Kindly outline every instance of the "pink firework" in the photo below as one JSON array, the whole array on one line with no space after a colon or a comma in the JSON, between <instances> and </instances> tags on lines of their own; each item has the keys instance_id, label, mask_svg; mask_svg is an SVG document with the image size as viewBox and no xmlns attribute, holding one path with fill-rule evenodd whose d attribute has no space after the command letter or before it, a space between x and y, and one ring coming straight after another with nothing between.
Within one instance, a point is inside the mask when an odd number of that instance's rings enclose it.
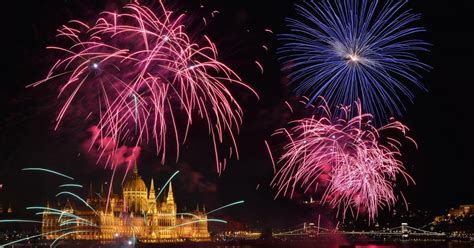
<instances>
[{"instance_id":1,"label":"pink firework","mask_svg":"<svg viewBox=\"0 0 474 248\"><path fill-rule=\"evenodd\" d=\"M348 118L350 110L347 106L338 108L337 113L332 114L325 102L315 116L294 121L290 123L291 127L277 130L274 135L283 135L289 139L288 143L283 147L283 152L276 164L281 165L271 184L279 189L277 195L282 194L292 196L297 187L301 187L306 192L310 190L324 189L321 198L321 203L328 203L342 214L344 220L348 211L357 216L360 210L367 212L369 220L373 221L376 217L380 208L393 206L397 199L393 188L399 174L409 183L414 180L406 173L401 160L400 148L402 143L391 135L398 133L405 139L416 144L413 140L406 135L408 128L400 122L394 121L380 128L372 126L372 115L361 113L361 103L356 103L358 115L352 118Z\"/></svg>"},{"instance_id":2,"label":"pink firework","mask_svg":"<svg viewBox=\"0 0 474 248\"><path fill-rule=\"evenodd\" d=\"M146 143L153 143L157 154L164 164L170 140L175 142L177 159L179 156L179 147L186 139L189 129L196 117L205 120L214 147L217 170L219 174L226 165L219 160L218 146L227 139L231 144L229 153L238 155L236 142L234 136L238 131L242 121L242 110L228 88L233 85L242 86L257 95L252 89L244 84L239 76L230 68L217 60L217 49L213 42L204 35L199 44L194 43L186 33L183 23L184 15L176 15L166 9L160 1L159 14L137 3L125 5L118 13L103 12L92 26L82 21L75 20L59 29L57 36L66 40L71 45L47 47L60 52L62 56L51 68L46 78L31 85L35 86L54 80L60 82L59 98L65 101L58 114L56 128L70 109L92 101L95 109L89 111L97 117L97 126L100 132L99 137L110 137L114 140L136 146Z\"/></svg>"}]
</instances>

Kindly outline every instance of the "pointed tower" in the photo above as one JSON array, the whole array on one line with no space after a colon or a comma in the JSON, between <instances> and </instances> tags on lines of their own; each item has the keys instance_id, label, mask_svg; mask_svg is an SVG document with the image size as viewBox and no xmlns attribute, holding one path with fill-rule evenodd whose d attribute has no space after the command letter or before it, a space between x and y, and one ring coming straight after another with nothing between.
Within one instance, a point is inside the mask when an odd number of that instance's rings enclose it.
<instances>
[{"instance_id":1,"label":"pointed tower","mask_svg":"<svg viewBox=\"0 0 474 248\"><path fill-rule=\"evenodd\" d=\"M155 191L153 177L151 180L149 192L148 199L148 212L149 214L156 213L157 211L157 207L156 196Z\"/></svg>"},{"instance_id":2,"label":"pointed tower","mask_svg":"<svg viewBox=\"0 0 474 248\"><path fill-rule=\"evenodd\" d=\"M170 182L168 190L168 194L166 199L166 203L169 204L173 204L174 206L174 197L172 187L172 183Z\"/></svg>"},{"instance_id":3,"label":"pointed tower","mask_svg":"<svg viewBox=\"0 0 474 248\"><path fill-rule=\"evenodd\" d=\"M64 203L63 211L70 213L72 213L74 208L73 207L69 199L69 197L66 201L65 205Z\"/></svg>"},{"instance_id":4,"label":"pointed tower","mask_svg":"<svg viewBox=\"0 0 474 248\"><path fill-rule=\"evenodd\" d=\"M155 201L156 196L155 191L153 177L151 180L149 194L149 200L151 200Z\"/></svg>"},{"instance_id":5,"label":"pointed tower","mask_svg":"<svg viewBox=\"0 0 474 248\"><path fill-rule=\"evenodd\" d=\"M138 176L138 172L137 163L136 161L133 168L133 174L134 176Z\"/></svg>"},{"instance_id":6,"label":"pointed tower","mask_svg":"<svg viewBox=\"0 0 474 248\"><path fill-rule=\"evenodd\" d=\"M164 201L165 210L166 212L174 214L176 213L176 205L174 199L173 191L171 182L168 187L168 193L167 195L165 203Z\"/></svg>"},{"instance_id":7,"label":"pointed tower","mask_svg":"<svg viewBox=\"0 0 474 248\"><path fill-rule=\"evenodd\" d=\"M12 214L13 213L13 209L12 208L11 203L9 203L9 208L8 206L7 212L8 214Z\"/></svg>"},{"instance_id":8,"label":"pointed tower","mask_svg":"<svg viewBox=\"0 0 474 248\"><path fill-rule=\"evenodd\" d=\"M176 205L174 199L172 186L171 182L168 187L168 191L167 196L161 207L161 211L165 213L166 214L164 218L162 220L163 226L172 227L176 225L176 217L177 219L176 212ZM176 238L177 236L177 232L171 232L167 235L170 235L169 238Z\"/></svg>"}]
</instances>

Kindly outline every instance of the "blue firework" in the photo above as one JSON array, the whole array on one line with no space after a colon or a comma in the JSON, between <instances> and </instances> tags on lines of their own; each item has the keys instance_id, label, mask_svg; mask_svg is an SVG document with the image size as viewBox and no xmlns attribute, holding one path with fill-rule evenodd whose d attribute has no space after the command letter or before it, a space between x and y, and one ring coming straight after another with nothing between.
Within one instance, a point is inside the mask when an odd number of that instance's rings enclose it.
<instances>
[{"instance_id":1,"label":"blue firework","mask_svg":"<svg viewBox=\"0 0 474 248\"><path fill-rule=\"evenodd\" d=\"M428 52L429 44L415 37L426 30L413 24L420 19L420 14L414 14L406 5L406 1L348 0L324 0L320 1L310 1L295 5L296 18L287 18L286 22L290 32L278 36L284 44L278 51L279 58L284 62L284 70L288 71L292 83L296 84L295 91L298 95L309 95L312 103L322 96L333 106L340 105L348 105L360 99L365 111L374 114L379 121L394 115L400 116L404 108L403 101L408 100L412 101L414 97L411 89L416 88L426 89L420 81L419 72L431 68L419 60L416 55L420 52Z\"/></svg>"}]
</instances>

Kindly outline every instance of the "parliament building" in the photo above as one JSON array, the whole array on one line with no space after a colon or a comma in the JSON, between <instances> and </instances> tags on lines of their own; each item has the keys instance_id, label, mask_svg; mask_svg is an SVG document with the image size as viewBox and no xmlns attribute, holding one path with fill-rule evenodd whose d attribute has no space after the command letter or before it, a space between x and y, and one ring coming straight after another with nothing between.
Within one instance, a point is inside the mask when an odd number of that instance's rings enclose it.
<instances>
[{"instance_id":1,"label":"parliament building","mask_svg":"<svg viewBox=\"0 0 474 248\"><path fill-rule=\"evenodd\" d=\"M73 206L69 200L61 206L62 212L47 211L43 212L42 231L47 239L56 239L62 234L60 230L73 224L76 231L63 239L111 241L122 238L134 238L140 242L147 243L197 241L210 241L210 236L208 231L207 216L204 209L186 213L178 213L171 184L162 199L157 198L152 178L149 190L146 186L144 181L138 173L137 165L135 165L132 174L127 177L122 186L122 194L115 194L111 193L109 198L105 195L93 194L92 189L86 201L90 208Z\"/></svg>"}]
</instances>

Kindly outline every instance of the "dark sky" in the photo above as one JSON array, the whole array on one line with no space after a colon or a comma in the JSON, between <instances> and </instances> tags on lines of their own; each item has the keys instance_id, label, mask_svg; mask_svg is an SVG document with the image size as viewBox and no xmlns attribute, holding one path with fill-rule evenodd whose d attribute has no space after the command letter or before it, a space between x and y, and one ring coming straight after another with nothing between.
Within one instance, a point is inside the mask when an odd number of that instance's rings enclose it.
<instances>
[{"instance_id":1,"label":"dark sky","mask_svg":"<svg viewBox=\"0 0 474 248\"><path fill-rule=\"evenodd\" d=\"M275 128L281 127L290 117L282 111L283 102L293 97L274 54L278 43L273 35L263 31L266 27L278 33L284 30L283 17L291 13L291 0L195 1L172 1L171 7L180 11L188 10L189 17L198 19L216 8L222 13L203 31L216 42L221 59L237 71L247 83L257 90L261 97L259 102L249 94L237 90L236 95L241 101L245 115L241 134L238 138L242 159L231 161L226 171L219 178L215 172L210 145L197 126L183 150L179 167L171 159L163 167L153 155L152 149L145 147L140 160L140 169L147 183L153 175L156 185L161 185L174 170L179 169L183 172L175 181L178 203L194 206L198 202L205 203L211 208L233 201L243 199L247 201L245 205L228 210L225 214L240 222L285 224L288 219L312 217L312 213L294 201L283 199L273 200L275 191L268 187L272 169L263 142ZM59 107L54 84L34 89L25 89L25 86L43 77L54 59L44 47L55 42L55 29L70 19L91 19L106 7L121 5L120 1L48 0L44 1L8 1L3 3L1 53L0 157L0 204L11 202L17 210L33 204L44 203L45 198L52 198L61 181L54 177L19 171L25 167L45 167L57 169L76 177L79 182L87 186L91 180L97 184L109 177L110 173L96 166L81 153L80 145L87 137L87 124L77 120L67 122L57 131L53 131L54 119ZM421 25L427 28L424 39L433 45L431 53L423 56L423 60L434 68L431 72L421 74L429 92L416 91L415 103L410 106L402 119L411 129L411 136L419 143L419 149L408 151L403 158L409 173L415 178L417 185L408 187L405 191L412 208L428 209L438 213L463 203L474 203L474 172L472 118L474 104L472 94L472 63L474 55L472 17L474 6L473 1L430 1L414 0L409 4L422 15ZM253 61L258 59L266 68L262 77ZM269 52L262 51L261 45L269 46ZM319 213L324 210L313 210Z\"/></svg>"}]
</instances>

